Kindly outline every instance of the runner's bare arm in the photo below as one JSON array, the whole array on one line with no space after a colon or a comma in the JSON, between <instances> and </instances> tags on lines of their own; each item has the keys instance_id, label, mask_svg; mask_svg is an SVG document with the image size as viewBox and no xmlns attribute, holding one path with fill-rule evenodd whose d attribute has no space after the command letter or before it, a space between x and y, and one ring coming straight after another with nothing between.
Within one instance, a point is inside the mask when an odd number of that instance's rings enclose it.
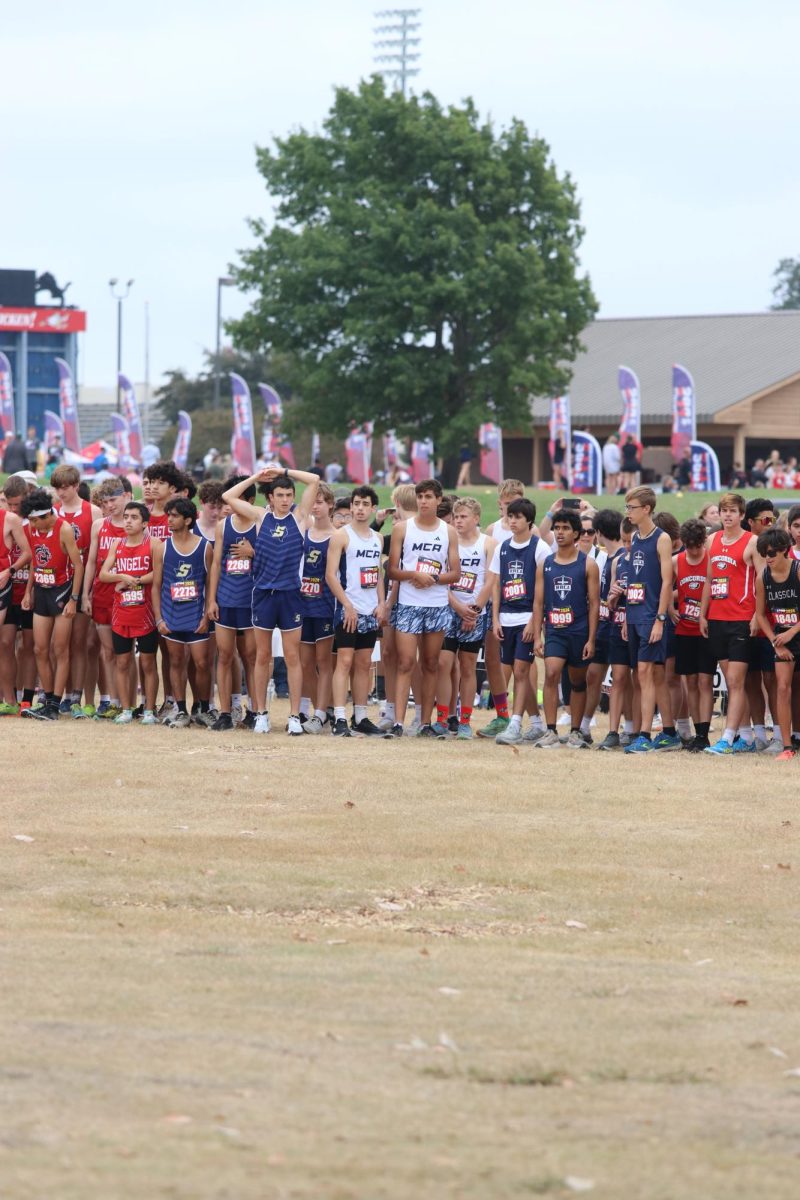
<instances>
[{"instance_id":1,"label":"runner's bare arm","mask_svg":"<svg viewBox=\"0 0 800 1200\"><path fill-rule=\"evenodd\" d=\"M243 493L250 487L266 481L263 477L266 472L260 472L234 485L224 493L222 499L235 513L249 520L257 520L264 515L264 509L242 499Z\"/></svg>"}]
</instances>

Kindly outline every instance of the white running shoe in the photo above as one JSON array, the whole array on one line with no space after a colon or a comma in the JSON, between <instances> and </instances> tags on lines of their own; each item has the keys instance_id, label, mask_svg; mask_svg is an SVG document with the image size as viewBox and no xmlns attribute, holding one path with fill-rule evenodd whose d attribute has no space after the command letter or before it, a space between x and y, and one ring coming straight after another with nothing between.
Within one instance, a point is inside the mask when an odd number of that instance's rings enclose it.
<instances>
[{"instance_id":1,"label":"white running shoe","mask_svg":"<svg viewBox=\"0 0 800 1200\"><path fill-rule=\"evenodd\" d=\"M377 726L382 732L390 732L394 725L394 722L390 717L384 716L378 721Z\"/></svg>"},{"instance_id":2,"label":"white running shoe","mask_svg":"<svg viewBox=\"0 0 800 1200\"><path fill-rule=\"evenodd\" d=\"M168 717L162 724L170 728L188 728L192 722L188 712L179 711L176 704L176 710L174 715Z\"/></svg>"},{"instance_id":3,"label":"white running shoe","mask_svg":"<svg viewBox=\"0 0 800 1200\"><path fill-rule=\"evenodd\" d=\"M133 719L132 710L128 709L124 709L118 716L113 719L113 723L122 725L132 723Z\"/></svg>"},{"instance_id":4,"label":"white running shoe","mask_svg":"<svg viewBox=\"0 0 800 1200\"><path fill-rule=\"evenodd\" d=\"M547 730L542 738L535 743L535 749L560 749L562 744L558 735L551 730Z\"/></svg>"},{"instance_id":5,"label":"white running shoe","mask_svg":"<svg viewBox=\"0 0 800 1200\"><path fill-rule=\"evenodd\" d=\"M316 735L323 733L325 726L318 716L314 715L302 726L303 734Z\"/></svg>"},{"instance_id":6,"label":"white running shoe","mask_svg":"<svg viewBox=\"0 0 800 1200\"><path fill-rule=\"evenodd\" d=\"M421 728L421 723L415 716L410 725L406 728L404 736L415 737Z\"/></svg>"},{"instance_id":7,"label":"white running shoe","mask_svg":"<svg viewBox=\"0 0 800 1200\"><path fill-rule=\"evenodd\" d=\"M523 740L521 728L519 725L509 723L505 730L504 730L495 737L495 743L503 745L507 744L512 745L519 744Z\"/></svg>"},{"instance_id":8,"label":"white running shoe","mask_svg":"<svg viewBox=\"0 0 800 1200\"><path fill-rule=\"evenodd\" d=\"M150 710L145 710L142 717L141 722L142 725L157 725L158 721L154 712Z\"/></svg>"},{"instance_id":9,"label":"white running shoe","mask_svg":"<svg viewBox=\"0 0 800 1200\"><path fill-rule=\"evenodd\" d=\"M563 711L557 720L557 726L571 725L571 716L569 712Z\"/></svg>"},{"instance_id":10,"label":"white running shoe","mask_svg":"<svg viewBox=\"0 0 800 1200\"><path fill-rule=\"evenodd\" d=\"M533 726L529 726L528 730L523 734L522 741L528 744L535 744L546 735L546 728L537 728Z\"/></svg>"},{"instance_id":11,"label":"white running shoe","mask_svg":"<svg viewBox=\"0 0 800 1200\"><path fill-rule=\"evenodd\" d=\"M286 727L286 731L289 735L294 736L303 735L303 724L297 715L291 715L288 719Z\"/></svg>"},{"instance_id":12,"label":"white running shoe","mask_svg":"<svg viewBox=\"0 0 800 1200\"><path fill-rule=\"evenodd\" d=\"M256 716L255 724L253 730L254 733L268 734L271 730L270 719L268 713L261 713Z\"/></svg>"}]
</instances>

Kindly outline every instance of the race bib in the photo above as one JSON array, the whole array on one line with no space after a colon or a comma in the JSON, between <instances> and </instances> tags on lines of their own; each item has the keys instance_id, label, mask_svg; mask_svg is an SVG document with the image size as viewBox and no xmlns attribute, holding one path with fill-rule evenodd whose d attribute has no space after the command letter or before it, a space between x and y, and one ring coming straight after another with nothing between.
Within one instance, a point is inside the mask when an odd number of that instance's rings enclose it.
<instances>
[{"instance_id":1,"label":"race bib","mask_svg":"<svg viewBox=\"0 0 800 1200\"><path fill-rule=\"evenodd\" d=\"M252 560L249 558L238 558L228 557L226 560L226 574L231 575L243 576L250 573Z\"/></svg>"},{"instance_id":2,"label":"race bib","mask_svg":"<svg viewBox=\"0 0 800 1200\"><path fill-rule=\"evenodd\" d=\"M442 569L442 564L437 560L425 558L418 558L416 566L416 571L429 575L438 575ZM377 587L377 578L375 585Z\"/></svg>"},{"instance_id":3,"label":"race bib","mask_svg":"<svg viewBox=\"0 0 800 1200\"><path fill-rule=\"evenodd\" d=\"M313 598L321 595L322 587L320 578L308 577L303 577L301 581L301 588L300 586L301 595Z\"/></svg>"},{"instance_id":4,"label":"race bib","mask_svg":"<svg viewBox=\"0 0 800 1200\"><path fill-rule=\"evenodd\" d=\"M120 595L120 602L123 607L130 607L142 605L144 602L144 588L141 587L137 588L131 588L123 590Z\"/></svg>"},{"instance_id":5,"label":"race bib","mask_svg":"<svg viewBox=\"0 0 800 1200\"><path fill-rule=\"evenodd\" d=\"M614 624L617 626L622 626L625 621L625 609L617 607L614 612Z\"/></svg>"},{"instance_id":6,"label":"race bib","mask_svg":"<svg viewBox=\"0 0 800 1200\"><path fill-rule=\"evenodd\" d=\"M607 622L610 620L610 610L608 604L604 601L601 600L599 607L599 617L600 621Z\"/></svg>"},{"instance_id":7,"label":"race bib","mask_svg":"<svg viewBox=\"0 0 800 1200\"><path fill-rule=\"evenodd\" d=\"M727 576L713 577L711 583L710 596L715 599L724 599L728 597L729 593L729 580Z\"/></svg>"},{"instance_id":8,"label":"race bib","mask_svg":"<svg viewBox=\"0 0 800 1200\"><path fill-rule=\"evenodd\" d=\"M567 627L573 623L573 611L568 608L559 608L557 609L551 609L548 615L548 621L551 626L555 628L562 628Z\"/></svg>"},{"instance_id":9,"label":"race bib","mask_svg":"<svg viewBox=\"0 0 800 1200\"><path fill-rule=\"evenodd\" d=\"M453 590L463 593L473 594L474 592L477 580L477 573L462 569L458 583L454 585Z\"/></svg>"},{"instance_id":10,"label":"race bib","mask_svg":"<svg viewBox=\"0 0 800 1200\"><path fill-rule=\"evenodd\" d=\"M360 587L363 589L377 589L379 578L379 568L377 563L360 568Z\"/></svg>"},{"instance_id":11,"label":"race bib","mask_svg":"<svg viewBox=\"0 0 800 1200\"><path fill-rule=\"evenodd\" d=\"M700 602L695 599L687 598L684 602L682 616L684 620L694 623L699 623L700 617Z\"/></svg>"},{"instance_id":12,"label":"race bib","mask_svg":"<svg viewBox=\"0 0 800 1200\"><path fill-rule=\"evenodd\" d=\"M170 592L172 600L177 603L188 602L197 600L199 595L197 584L195 580L191 580L186 582L172 583L170 586Z\"/></svg>"},{"instance_id":13,"label":"race bib","mask_svg":"<svg viewBox=\"0 0 800 1200\"><path fill-rule=\"evenodd\" d=\"M626 599L627 605L636 604L642 604L645 600L645 586L644 582L629 582L627 588Z\"/></svg>"},{"instance_id":14,"label":"race bib","mask_svg":"<svg viewBox=\"0 0 800 1200\"><path fill-rule=\"evenodd\" d=\"M794 625L798 622L798 615L796 607L787 609L772 609L772 619L775 626L781 626L790 627Z\"/></svg>"},{"instance_id":15,"label":"race bib","mask_svg":"<svg viewBox=\"0 0 800 1200\"><path fill-rule=\"evenodd\" d=\"M503 584L502 597L506 602L511 602L521 600L526 598L527 594L526 584L524 578L517 578L508 580Z\"/></svg>"},{"instance_id":16,"label":"race bib","mask_svg":"<svg viewBox=\"0 0 800 1200\"><path fill-rule=\"evenodd\" d=\"M28 567L26 567L12 571L12 580L19 582L27 582L29 577L29 570Z\"/></svg>"},{"instance_id":17,"label":"race bib","mask_svg":"<svg viewBox=\"0 0 800 1200\"><path fill-rule=\"evenodd\" d=\"M46 568L36 567L34 570L34 583L43 587L51 587L55 586L55 574L53 568Z\"/></svg>"}]
</instances>

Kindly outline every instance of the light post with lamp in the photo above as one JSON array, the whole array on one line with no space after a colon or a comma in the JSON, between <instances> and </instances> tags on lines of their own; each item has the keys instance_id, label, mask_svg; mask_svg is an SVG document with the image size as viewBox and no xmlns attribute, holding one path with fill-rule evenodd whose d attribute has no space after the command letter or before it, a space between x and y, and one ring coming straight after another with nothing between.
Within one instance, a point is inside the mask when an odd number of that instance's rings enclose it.
<instances>
[{"instance_id":1,"label":"light post with lamp","mask_svg":"<svg viewBox=\"0 0 800 1200\"><path fill-rule=\"evenodd\" d=\"M236 282L232 277L218 277L217 284L216 329L216 348L214 368L213 408L218 410L220 402L220 365L221 343L221 295L223 287L233 286Z\"/></svg>"},{"instance_id":2,"label":"light post with lamp","mask_svg":"<svg viewBox=\"0 0 800 1200\"><path fill-rule=\"evenodd\" d=\"M129 279L125 285L125 291L119 293L115 290L118 283L117 278L111 278L109 284L112 296L117 302L117 376L116 399L116 410L119 414L121 407L121 393L119 377L121 372L122 334L122 304L129 294L135 280Z\"/></svg>"}]
</instances>

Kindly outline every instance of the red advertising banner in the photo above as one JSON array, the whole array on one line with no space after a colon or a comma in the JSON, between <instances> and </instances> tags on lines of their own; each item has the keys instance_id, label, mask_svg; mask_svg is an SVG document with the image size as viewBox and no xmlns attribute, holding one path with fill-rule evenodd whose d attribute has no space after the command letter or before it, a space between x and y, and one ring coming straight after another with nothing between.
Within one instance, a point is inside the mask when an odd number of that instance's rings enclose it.
<instances>
[{"instance_id":1,"label":"red advertising banner","mask_svg":"<svg viewBox=\"0 0 800 1200\"><path fill-rule=\"evenodd\" d=\"M54 333L70 333L86 331L86 311L66 308L22 308L0 307L0 330L19 332Z\"/></svg>"}]
</instances>

